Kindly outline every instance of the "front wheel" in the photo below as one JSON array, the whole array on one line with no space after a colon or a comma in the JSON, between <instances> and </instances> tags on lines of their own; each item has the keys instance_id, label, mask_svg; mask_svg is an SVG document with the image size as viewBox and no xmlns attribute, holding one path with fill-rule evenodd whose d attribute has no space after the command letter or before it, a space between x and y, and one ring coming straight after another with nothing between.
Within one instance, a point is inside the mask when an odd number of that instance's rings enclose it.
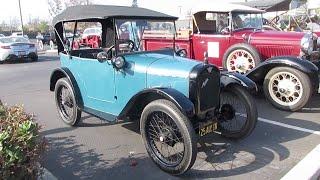
<instances>
[{"instance_id":1,"label":"front wheel","mask_svg":"<svg viewBox=\"0 0 320 180\"><path fill-rule=\"evenodd\" d=\"M304 107L311 97L312 91L311 92L312 87L310 79L306 74L298 70L288 67L277 67L269 71L265 78L263 86L264 92L268 101L273 105L279 109L284 110L291 111L295 111L299 110Z\"/></svg>"},{"instance_id":2,"label":"front wheel","mask_svg":"<svg viewBox=\"0 0 320 180\"><path fill-rule=\"evenodd\" d=\"M246 137L250 135L254 129L256 124L258 115L256 106L252 96L249 93L244 87L236 85L232 85L223 89L220 96L220 113L219 118L218 131L220 131L222 136L233 139L240 139Z\"/></svg>"},{"instance_id":3,"label":"front wheel","mask_svg":"<svg viewBox=\"0 0 320 180\"><path fill-rule=\"evenodd\" d=\"M144 109L141 116L140 128L142 137L147 151L149 155L156 165L166 172L174 175L178 175L182 174L192 167L195 161L197 152L196 139L195 132L189 119L171 102L167 100L162 99L156 100L148 104Z\"/></svg>"}]
</instances>

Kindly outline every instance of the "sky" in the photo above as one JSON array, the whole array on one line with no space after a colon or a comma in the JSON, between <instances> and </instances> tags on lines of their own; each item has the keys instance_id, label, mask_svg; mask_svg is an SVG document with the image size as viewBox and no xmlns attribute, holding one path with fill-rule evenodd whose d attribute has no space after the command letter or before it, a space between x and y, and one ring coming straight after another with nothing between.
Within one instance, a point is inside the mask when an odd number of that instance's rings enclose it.
<instances>
[{"instance_id":1,"label":"sky","mask_svg":"<svg viewBox=\"0 0 320 180\"><path fill-rule=\"evenodd\" d=\"M155 10L166 13L172 15L179 16L180 12L185 11L185 7L189 7L197 3L202 0L138 0L138 6ZM48 7L47 0L21 0L21 6L23 18L24 23L29 22L31 18L47 19L51 18L48 11ZM19 9L18 0L1 0L0 13L0 23L4 21L10 22L10 19L19 18ZM118 5L131 6L133 0L90 0L94 3L99 4ZM223 2L241 1L245 0L225 0ZM219 0L210 0L213 2L222 2Z\"/></svg>"}]
</instances>

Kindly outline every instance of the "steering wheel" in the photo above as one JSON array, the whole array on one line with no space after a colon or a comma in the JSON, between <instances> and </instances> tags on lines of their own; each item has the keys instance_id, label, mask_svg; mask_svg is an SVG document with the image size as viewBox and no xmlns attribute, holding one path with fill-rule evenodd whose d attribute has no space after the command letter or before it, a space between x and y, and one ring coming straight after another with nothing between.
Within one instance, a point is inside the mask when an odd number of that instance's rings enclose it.
<instances>
[{"instance_id":1,"label":"steering wheel","mask_svg":"<svg viewBox=\"0 0 320 180\"><path fill-rule=\"evenodd\" d=\"M117 43L118 47L120 51L126 51L131 52L135 50L136 50L136 46L134 42L132 40L128 39L120 39L122 40L118 40ZM123 47L120 46L124 44L127 44L127 46Z\"/></svg>"}]
</instances>

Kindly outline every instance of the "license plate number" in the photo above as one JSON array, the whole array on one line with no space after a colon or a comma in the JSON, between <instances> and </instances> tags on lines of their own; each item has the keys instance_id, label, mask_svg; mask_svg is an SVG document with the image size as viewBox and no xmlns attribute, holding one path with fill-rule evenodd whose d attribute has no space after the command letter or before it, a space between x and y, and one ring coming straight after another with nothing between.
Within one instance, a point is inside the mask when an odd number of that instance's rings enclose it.
<instances>
[{"instance_id":1,"label":"license plate number","mask_svg":"<svg viewBox=\"0 0 320 180\"><path fill-rule=\"evenodd\" d=\"M22 56L26 55L26 52L22 51L19 51L18 54L18 56Z\"/></svg>"},{"instance_id":2,"label":"license plate number","mask_svg":"<svg viewBox=\"0 0 320 180\"><path fill-rule=\"evenodd\" d=\"M199 126L199 134L200 136L204 136L213 132L217 129L217 122L213 122L209 123L202 125Z\"/></svg>"}]
</instances>

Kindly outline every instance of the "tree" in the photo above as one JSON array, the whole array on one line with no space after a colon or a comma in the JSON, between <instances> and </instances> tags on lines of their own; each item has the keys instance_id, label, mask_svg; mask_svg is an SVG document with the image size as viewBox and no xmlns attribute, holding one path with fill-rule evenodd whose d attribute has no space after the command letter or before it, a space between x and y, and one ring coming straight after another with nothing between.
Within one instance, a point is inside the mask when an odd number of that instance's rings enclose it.
<instances>
[{"instance_id":1,"label":"tree","mask_svg":"<svg viewBox=\"0 0 320 180\"><path fill-rule=\"evenodd\" d=\"M48 22L44 21L41 21L39 25L38 26L39 31L42 33L46 32L50 29L49 28Z\"/></svg>"},{"instance_id":2,"label":"tree","mask_svg":"<svg viewBox=\"0 0 320 180\"><path fill-rule=\"evenodd\" d=\"M48 9L51 16L53 17L60 13L64 8L63 9L63 5L61 1L62 0L47 0L48 2Z\"/></svg>"},{"instance_id":3,"label":"tree","mask_svg":"<svg viewBox=\"0 0 320 180\"><path fill-rule=\"evenodd\" d=\"M132 3L132 7L138 7L138 3L137 0L133 0Z\"/></svg>"},{"instance_id":4,"label":"tree","mask_svg":"<svg viewBox=\"0 0 320 180\"><path fill-rule=\"evenodd\" d=\"M91 4L91 0L59 0L47 0L48 4L48 9L51 16L53 17L60 13L66 8L71 6L80 5L86 5Z\"/></svg>"}]
</instances>

